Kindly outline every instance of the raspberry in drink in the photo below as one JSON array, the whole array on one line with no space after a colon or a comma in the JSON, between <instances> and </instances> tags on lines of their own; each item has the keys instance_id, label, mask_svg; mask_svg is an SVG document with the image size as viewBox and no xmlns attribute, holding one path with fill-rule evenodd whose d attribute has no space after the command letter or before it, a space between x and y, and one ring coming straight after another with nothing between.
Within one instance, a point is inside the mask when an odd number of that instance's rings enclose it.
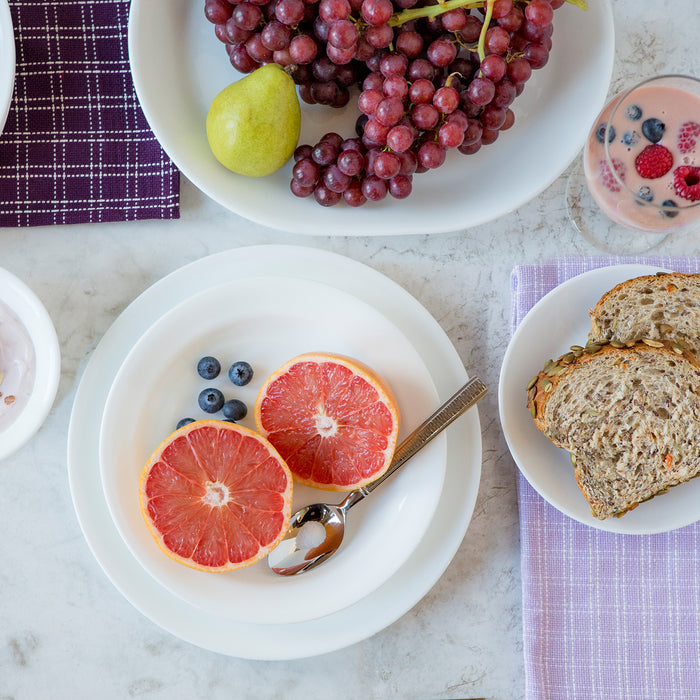
<instances>
[{"instance_id":1,"label":"raspberry in drink","mask_svg":"<svg viewBox=\"0 0 700 700\"><path fill-rule=\"evenodd\" d=\"M592 197L604 213L620 225L633 229L663 233L683 227L700 218L700 81L682 76L664 76L651 79L616 97L605 107L592 129L584 153L583 164L587 184Z\"/></svg>"}]
</instances>

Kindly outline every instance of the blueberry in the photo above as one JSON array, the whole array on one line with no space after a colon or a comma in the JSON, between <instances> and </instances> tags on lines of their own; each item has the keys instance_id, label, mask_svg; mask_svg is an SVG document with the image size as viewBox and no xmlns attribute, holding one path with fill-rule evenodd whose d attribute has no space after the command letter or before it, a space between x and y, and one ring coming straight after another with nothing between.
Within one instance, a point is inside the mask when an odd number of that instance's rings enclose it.
<instances>
[{"instance_id":1,"label":"blueberry","mask_svg":"<svg viewBox=\"0 0 700 700\"><path fill-rule=\"evenodd\" d=\"M677 211L673 211L661 210L661 215L668 218L673 218L677 216L679 212ZM662 202L662 207L677 207L677 204L673 200L668 199Z\"/></svg>"},{"instance_id":2,"label":"blueberry","mask_svg":"<svg viewBox=\"0 0 700 700\"><path fill-rule=\"evenodd\" d=\"M603 123L598 126L596 133L596 138L600 143L604 143L607 123ZM611 124L608 130L608 143L612 142L615 138L616 133L614 128Z\"/></svg>"},{"instance_id":3,"label":"blueberry","mask_svg":"<svg viewBox=\"0 0 700 700\"><path fill-rule=\"evenodd\" d=\"M639 198L647 202L653 201L654 196L652 191L650 187L646 186L641 186L638 191L637 194Z\"/></svg>"},{"instance_id":4,"label":"blueberry","mask_svg":"<svg viewBox=\"0 0 700 700\"><path fill-rule=\"evenodd\" d=\"M628 146L633 146L639 142L640 136L637 131L628 131L624 133L622 139L622 143Z\"/></svg>"},{"instance_id":5,"label":"blueberry","mask_svg":"<svg viewBox=\"0 0 700 700\"><path fill-rule=\"evenodd\" d=\"M626 116L631 120L636 121L640 119L642 115L642 109L637 105L629 105L626 110Z\"/></svg>"},{"instance_id":6,"label":"blueberry","mask_svg":"<svg viewBox=\"0 0 700 700\"><path fill-rule=\"evenodd\" d=\"M642 123L642 132L647 139L653 143L658 143L663 136L665 129L665 124L658 119L654 118L649 118Z\"/></svg>"},{"instance_id":7,"label":"blueberry","mask_svg":"<svg viewBox=\"0 0 700 700\"><path fill-rule=\"evenodd\" d=\"M237 421L243 419L247 414L247 407L245 403L237 399L230 399L223 404L222 412L225 418L231 421Z\"/></svg>"},{"instance_id":8,"label":"blueberry","mask_svg":"<svg viewBox=\"0 0 700 700\"><path fill-rule=\"evenodd\" d=\"M216 358L209 356L205 356L200 359L197 366L197 370L200 376L205 379L210 380L215 378L219 375L221 368L220 362Z\"/></svg>"},{"instance_id":9,"label":"blueberry","mask_svg":"<svg viewBox=\"0 0 700 700\"><path fill-rule=\"evenodd\" d=\"M183 418L177 423L176 428L179 429L195 421L193 418L185 417L187 418Z\"/></svg>"},{"instance_id":10,"label":"blueberry","mask_svg":"<svg viewBox=\"0 0 700 700\"><path fill-rule=\"evenodd\" d=\"M202 410L208 413L215 413L219 411L224 404L224 397L221 391L218 389L209 387L201 391L198 398L199 405Z\"/></svg>"},{"instance_id":11,"label":"blueberry","mask_svg":"<svg viewBox=\"0 0 700 700\"><path fill-rule=\"evenodd\" d=\"M244 361L238 361L231 366L228 373L229 378L232 383L237 386L243 386L249 383L253 376L253 370L250 364Z\"/></svg>"}]
</instances>

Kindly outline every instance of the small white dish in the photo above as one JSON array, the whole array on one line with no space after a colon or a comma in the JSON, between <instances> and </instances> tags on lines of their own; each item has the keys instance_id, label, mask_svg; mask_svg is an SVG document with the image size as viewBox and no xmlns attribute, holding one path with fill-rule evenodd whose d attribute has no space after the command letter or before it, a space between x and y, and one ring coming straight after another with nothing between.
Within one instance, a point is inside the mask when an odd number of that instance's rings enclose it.
<instances>
[{"instance_id":1,"label":"small white dish","mask_svg":"<svg viewBox=\"0 0 700 700\"><path fill-rule=\"evenodd\" d=\"M55 329L48 313L41 301L27 285L5 269L0 268L0 300L14 313L24 326L34 347L35 365L34 384L27 402L19 414L7 428L0 433L0 460L4 459L26 444L40 428L52 407L56 394L60 377L60 348Z\"/></svg>"},{"instance_id":2,"label":"small white dish","mask_svg":"<svg viewBox=\"0 0 700 700\"><path fill-rule=\"evenodd\" d=\"M0 0L0 134L2 133L7 117L12 98L14 83L16 61L14 33L11 14L7 0Z\"/></svg>"},{"instance_id":3,"label":"small white dish","mask_svg":"<svg viewBox=\"0 0 700 700\"><path fill-rule=\"evenodd\" d=\"M441 494L445 471L446 443L443 435L416 455L394 478L352 511L342 548L327 564L297 577L281 578L270 571L266 559L242 570L219 574L196 571L171 560L160 549L144 523L138 496L141 473L152 452L174 429L180 417L221 418L221 414L207 415L197 407L197 394L207 386L217 386L227 398L241 398L250 409L241 424L255 430L253 408L257 394L266 377L291 358L307 351L329 351L351 356L369 365L387 381L397 400L401 417L400 440L419 424L438 406L438 395L427 367L403 333L376 309L353 296L325 284L286 277L264 276L229 282L202 292L181 304L153 324L129 353L116 377L105 405L100 437L100 465L104 491L114 522L131 551L144 567L163 586L196 607L233 620L266 624L294 623L322 617L354 604L387 581L410 557L428 528ZM342 494L294 485L293 510L315 502L341 502ZM235 388L226 376L229 365L238 359L251 362L256 372L250 385ZM216 380L205 381L195 372L198 359L208 354L221 359L222 373Z\"/></svg>"},{"instance_id":4,"label":"small white dish","mask_svg":"<svg viewBox=\"0 0 700 700\"><path fill-rule=\"evenodd\" d=\"M549 358L556 358L575 344L585 344L591 324L588 312L603 294L622 281L646 274L653 274L664 269L645 265L628 264L595 269L573 278L558 286L541 299L524 318L511 340L503 360L499 384L499 403L502 428L512 455L521 472L540 495L553 506L573 519L600 530L628 534L650 534L670 531L700 520L700 480L696 479L673 488L662 497L655 498L619 518L597 519L592 516L588 504L578 488L568 452L554 446L535 426L526 405L526 385Z\"/></svg>"},{"instance_id":5,"label":"small white dish","mask_svg":"<svg viewBox=\"0 0 700 700\"><path fill-rule=\"evenodd\" d=\"M461 230L490 221L519 207L550 185L575 158L606 98L614 62L614 21L609 0L594 0L585 11L568 4L555 11L553 47L548 64L534 73L514 105L515 125L500 135L497 141L468 157L452 151L442 168L414 177L412 195L401 202L390 198L354 209L342 203L329 209L319 206L312 198L298 199L289 192L292 162L268 177L254 178L233 174L218 163L209 149L204 124L211 100L226 86L242 77L230 64L223 44L214 36L214 26L204 18L203 3L186 0L132 0L129 21L129 55L135 88L147 121L165 151L185 176L211 198L235 213L261 224L290 232L328 236L421 234ZM335 131L347 138L355 135L354 124L359 114L356 90L345 108L339 110L302 103L302 129L299 143L315 143L324 133Z\"/></svg>"}]
</instances>

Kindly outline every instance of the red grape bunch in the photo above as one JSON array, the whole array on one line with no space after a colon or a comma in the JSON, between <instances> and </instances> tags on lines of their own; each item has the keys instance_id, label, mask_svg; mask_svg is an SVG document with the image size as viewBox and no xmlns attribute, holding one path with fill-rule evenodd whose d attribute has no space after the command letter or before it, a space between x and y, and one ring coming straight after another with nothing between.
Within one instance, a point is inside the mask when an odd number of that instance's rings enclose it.
<instances>
[{"instance_id":1,"label":"red grape bunch","mask_svg":"<svg viewBox=\"0 0 700 700\"><path fill-rule=\"evenodd\" d=\"M335 133L326 134L315 144L300 145L295 152L290 191L298 197L312 196L322 206L333 206L342 200L352 207L391 196L400 200L411 194L413 176L441 166L452 149L466 156L493 142L515 122L511 105L535 70L546 65L552 45L553 13L566 0L205 0L205 17L215 25L215 34L225 45L232 65L243 74L274 61L289 70L304 102L338 108L347 105L353 85L359 89L358 105L360 112L353 137L345 138Z\"/></svg>"}]
</instances>

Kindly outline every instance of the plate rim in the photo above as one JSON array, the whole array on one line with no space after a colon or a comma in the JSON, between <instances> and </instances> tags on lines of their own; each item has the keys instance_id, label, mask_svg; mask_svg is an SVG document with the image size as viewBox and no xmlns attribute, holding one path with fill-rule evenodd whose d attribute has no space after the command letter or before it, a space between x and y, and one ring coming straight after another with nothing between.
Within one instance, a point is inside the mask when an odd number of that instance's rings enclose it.
<instances>
[{"instance_id":1,"label":"plate rim","mask_svg":"<svg viewBox=\"0 0 700 700\"><path fill-rule=\"evenodd\" d=\"M114 392L124 389L118 383L124 376L138 374L135 364L147 346L152 350L154 325L160 326L155 332L160 339L177 319L182 320L183 313L191 317L202 305L207 306L207 325L211 325L211 298L242 298L233 291L252 293L251 285L269 286L274 282L288 284L275 292L290 297L295 293L290 284L307 296L322 292L324 303L344 300L371 314L413 349L416 360L424 370L426 382L423 388L437 407L438 394L431 374L423 359L402 331L377 309L353 295L324 283L288 276L261 275L233 280L209 287L179 303L157 319L129 351L115 375L103 408L100 430L100 473L104 495L114 524L134 557L147 572L165 588L195 607L210 610L202 601L210 597L212 606L221 605L221 578L211 578L214 587L203 585L201 593L190 594L192 576L185 570L182 574L190 580L185 584L166 581L166 569L175 569L166 558L153 561L140 542L135 545L127 535L133 530L121 500L109 491L114 485L114 468L106 473L104 460L106 420L114 415ZM281 607L286 612L273 615L269 610L262 620L253 618L256 601L249 584L238 588L232 582L230 594L242 601L236 611L218 609L218 613L230 620L259 624L287 624L319 618L354 604L390 578L414 552L433 518L443 488L446 465L445 435L441 435L434 441L442 446L433 449L440 450L439 463L431 464L431 482L424 510L427 519L416 522L416 527L403 550L404 558L387 558L378 583L360 579L353 582L337 607L338 595L329 594L321 599L319 587L338 588L328 566L318 572L326 582L315 586L311 594L307 584L313 577L300 577L284 580L289 600L276 604L275 610ZM343 493L320 490L318 498L330 502L342 500ZM345 560L341 574L349 574L349 563ZM126 411L122 400L116 416ZM270 583L273 590L281 588L277 580ZM159 549L154 549L152 554L163 556ZM112 435L107 442L112 445L115 439ZM144 536L150 546L151 538ZM370 569L377 572L380 565ZM190 332L187 342L193 340ZM250 610L240 609L250 605Z\"/></svg>"},{"instance_id":2,"label":"plate rim","mask_svg":"<svg viewBox=\"0 0 700 700\"><path fill-rule=\"evenodd\" d=\"M0 0L0 39L7 38L7 42L0 43L0 66L2 66L2 75L0 75L0 135L3 130L8 116L13 96L16 66L16 54L13 22L8 0Z\"/></svg>"},{"instance_id":3,"label":"plate rim","mask_svg":"<svg viewBox=\"0 0 700 700\"><path fill-rule=\"evenodd\" d=\"M507 396L509 390L508 383L513 354L518 352L518 343L520 332L532 318L536 316L564 291L586 283L598 276L602 279L608 276L616 278L620 282L637 276L670 270L662 261L658 265L643 263L626 263L605 265L584 271L557 285L538 300L526 314L513 334L503 359L499 379L499 414L502 431L512 457L519 471L534 490L548 503L562 514L582 524L601 531L624 535L649 535L671 532L696 522L700 519L700 510L697 517L682 517L667 525L654 525L650 523L635 524L633 520L622 518L611 518L599 520L590 515L581 516L562 506L533 474L527 465L523 465L517 443L512 434L518 420L522 423L522 413L526 414L527 420L531 421L523 400L522 412L515 413ZM613 282L600 290L600 295L611 289L618 282ZM559 454L563 454L564 450L551 446ZM546 437L538 432L538 436L546 441ZM585 500L581 494L581 501L585 506ZM578 338L573 343L582 340ZM542 357L547 353L541 353Z\"/></svg>"},{"instance_id":4,"label":"plate rim","mask_svg":"<svg viewBox=\"0 0 700 700\"><path fill-rule=\"evenodd\" d=\"M90 509L93 489L102 490L88 469L86 479L77 474L76 461L88 447L76 425L84 415L89 420L91 413L82 404L93 379L99 385L99 362L113 363L120 354L117 341L125 334L137 332L140 327L139 314L148 305L160 308L166 303L162 300L181 288L183 278L196 277L213 265L238 267L241 256L267 260L270 255L283 257L286 270L305 268L303 275L330 281L344 288L356 289L359 296L372 303L375 286L382 310L404 314L408 304L417 325L432 332L433 350L441 359L434 381L443 400L454 392L454 383L467 381L467 373L456 349L435 318L408 291L374 268L337 253L305 246L269 244L243 247L212 254L183 266L160 279L128 305L105 333L83 369L73 405L68 436L68 477L76 516L90 550L107 577L121 594L149 620L177 637L197 646L225 655L256 660L286 660L312 657L341 649L362 641L394 623L424 597L442 576L458 550L470 523L478 495L483 455L478 407L462 418L462 431L447 431L449 457L459 462L446 479L452 488L444 488L441 504L452 511L451 528L447 533L427 533L426 540L434 539L436 547L429 547L430 541L422 544L431 567L418 567L411 561L395 575L410 580L395 594L389 582L350 609L318 620L286 626L272 625L264 634L278 634L272 640L259 638L261 626L238 624L234 628L246 638L239 640L230 628L224 636L213 638L210 630L192 622L192 607L172 608L180 602L146 579L124 573L133 565L133 557L120 548L121 540L117 532L100 533L101 540L89 529L89 520L102 517L98 509ZM280 643L279 639L294 634L294 645Z\"/></svg>"},{"instance_id":5,"label":"plate rim","mask_svg":"<svg viewBox=\"0 0 700 700\"><path fill-rule=\"evenodd\" d=\"M29 399L23 410L0 438L0 462L10 456L27 444L43 425L53 406L57 394L61 372L61 356L60 345L54 324L45 306L39 297L25 282L5 268L0 268L0 298L17 316L26 329L34 347L35 361L35 380ZM18 309L7 297L8 293L22 304L23 309ZM22 315L23 310L28 314Z\"/></svg>"},{"instance_id":6,"label":"plate rim","mask_svg":"<svg viewBox=\"0 0 700 700\"><path fill-rule=\"evenodd\" d=\"M364 235L397 235L456 232L491 222L532 200L553 183L575 159L586 139L590 125L604 106L614 69L615 47L614 19L611 0L598 0L586 12L596 13L598 41L590 43L592 55L605 64L605 69L595 74L601 78L595 82L595 90L584 99L577 99L577 105L583 103L589 111L586 128L577 139L569 139L565 155L554 170L532 190L527 188L526 192L496 209L487 210L469 220L462 210L455 211L448 220L437 221L434 217L427 221L412 215L396 202L387 216L365 215L366 207L328 221L318 207L318 224L310 223L308 216L276 216L274 207L262 211L253 209L238 201L234 206L228 197L213 190L205 171L200 166L194 167L164 126L168 119L159 118L157 104L149 100L143 77L137 38L139 30L138 23L147 0L133 0L130 10L128 28L128 53L136 93L147 122L168 155L190 182L207 196L225 208L258 224L293 233L309 235L353 236ZM235 188L235 179L227 184L226 193ZM581 9L567 6L568 11ZM565 149L558 147L557 154Z\"/></svg>"}]
</instances>

